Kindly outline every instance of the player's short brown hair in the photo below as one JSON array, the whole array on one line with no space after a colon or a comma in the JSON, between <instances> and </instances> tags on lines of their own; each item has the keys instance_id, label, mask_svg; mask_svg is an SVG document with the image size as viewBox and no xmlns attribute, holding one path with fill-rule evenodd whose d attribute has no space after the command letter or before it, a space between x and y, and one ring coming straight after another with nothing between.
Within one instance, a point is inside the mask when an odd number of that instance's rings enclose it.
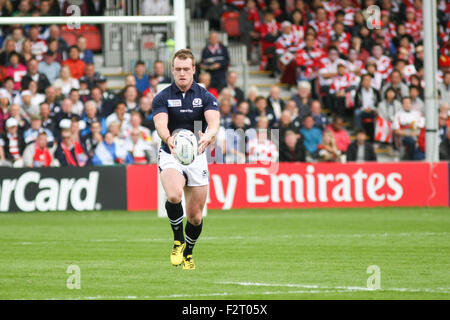
<instances>
[{"instance_id":1,"label":"player's short brown hair","mask_svg":"<svg viewBox=\"0 0 450 320\"><path fill-rule=\"evenodd\" d=\"M189 49L179 49L174 55L172 59L172 67L174 64L174 60L177 58L181 60L191 59L192 61L192 65L195 66L195 58L191 50Z\"/></svg>"}]
</instances>

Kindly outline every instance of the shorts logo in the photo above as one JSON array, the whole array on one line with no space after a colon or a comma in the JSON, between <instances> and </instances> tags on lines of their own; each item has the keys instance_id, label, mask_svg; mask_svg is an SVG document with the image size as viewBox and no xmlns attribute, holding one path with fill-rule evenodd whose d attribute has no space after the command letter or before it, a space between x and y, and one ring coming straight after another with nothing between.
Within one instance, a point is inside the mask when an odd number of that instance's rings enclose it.
<instances>
[{"instance_id":1,"label":"shorts logo","mask_svg":"<svg viewBox=\"0 0 450 320\"><path fill-rule=\"evenodd\" d=\"M192 105L194 108L197 107L202 107L202 99L198 98L195 98L193 101Z\"/></svg>"},{"instance_id":2,"label":"shorts logo","mask_svg":"<svg viewBox=\"0 0 450 320\"><path fill-rule=\"evenodd\" d=\"M208 175L208 171L207 170L203 170L202 173L202 177L206 177Z\"/></svg>"},{"instance_id":3,"label":"shorts logo","mask_svg":"<svg viewBox=\"0 0 450 320\"><path fill-rule=\"evenodd\" d=\"M182 103L180 99L176 99L174 100L168 100L168 107L181 107L182 105Z\"/></svg>"}]
</instances>

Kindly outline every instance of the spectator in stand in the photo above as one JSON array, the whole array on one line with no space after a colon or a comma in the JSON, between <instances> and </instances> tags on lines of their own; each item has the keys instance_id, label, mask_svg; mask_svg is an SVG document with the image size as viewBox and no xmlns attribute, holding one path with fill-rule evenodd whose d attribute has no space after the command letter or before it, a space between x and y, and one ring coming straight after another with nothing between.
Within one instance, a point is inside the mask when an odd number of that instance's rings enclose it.
<instances>
[{"instance_id":1,"label":"spectator in stand","mask_svg":"<svg viewBox=\"0 0 450 320\"><path fill-rule=\"evenodd\" d=\"M281 162L306 162L306 152L301 135L297 133L292 130L287 130L285 133L284 138L281 143L280 148L280 154L279 158Z\"/></svg>"},{"instance_id":2,"label":"spectator in stand","mask_svg":"<svg viewBox=\"0 0 450 320\"><path fill-rule=\"evenodd\" d=\"M285 134L287 130L291 130L295 132L300 132L300 128L296 128L291 120L291 116L292 116L291 112L287 110L284 110L281 115L280 119L276 125L276 129L280 130L279 131L279 141L283 141Z\"/></svg>"},{"instance_id":3,"label":"spectator in stand","mask_svg":"<svg viewBox=\"0 0 450 320\"><path fill-rule=\"evenodd\" d=\"M79 48L75 45L74 45L69 48L69 58L62 63L63 66L68 66L70 69L72 77L78 80L79 79L84 75L85 69L85 63L84 61L80 59L80 52Z\"/></svg>"},{"instance_id":4,"label":"spectator in stand","mask_svg":"<svg viewBox=\"0 0 450 320\"><path fill-rule=\"evenodd\" d=\"M322 48L327 48L329 40L330 33L331 35L332 28L328 19L327 15L327 11L322 7L317 7L315 13L315 19L310 21L309 25L313 27L316 32L318 45Z\"/></svg>"},{"instance_id":5,"label":"spectator in stand","mask_svg":"<svg viewBox=\"0 0 450 320\"><path fill-rule=\"evenodd\" d=\"M14 82L13 78L9 77L8 77L4 79L3 86L4 87L0 88L0 97L4 97L8 98L8 103L12 102L17 94L20 94L15 90L14 89Z\"/></svg>"},{"instance_id":6,"label":"spectator in stand","mask_svg":"<svg viewBox=\"0 0 450 320\"><path fill-rule=\"evenodd\" d=\"M24 131L29 127L29 124L26 117L24 116L24 112L18 104L11 104L9 107L9 118L14 118L17 120L18 124L18 130L21 136L22 136Z\"/></svg>"},{"instance_id":7,"label":"spectator in stand","mask_svg":"<svg viewBox=\"0 0 450 320\"><path fill-rule=\"evenodd\" d=\"M347 132L344 128L344 120L341 116L337 115L333 117L333 119L332 123L326 129L331 131L334 137L335 142L338 149L339 150L344 154L347 150L349 143L350 145L350 140L349 136Z\"/></svg>"},{"instance_id":8,"label":"spectator in stand","mask_svg":"<svg viewBox=\"0 0 450 320\"><path fill-rule=\"evenodd\" d=\"M101 89L98 87L94 87L91 91L91 99L96 103L99 116L105 118L111 114L114 110L114 105L111 101L104 98Z\"/></svg>"},{"instance_id":9,"label":"spectator in stand","mask_svg":"<svg viewBox=\"0 0 450 320\"><path fill-rule=\"evenodd\" d=\"M136 62L135 66L135 70L134 74L133 74L136 80L136 87L139 92L142 93L149 87L149 77L146 73L146 66L144 61L140 60Z\"/></svg>"},{"instance_id":10,"label":"spectator in stand","mask_svg":"<svg viewBox=\"0 0 450 320\"><path fill-rule=\"evenodd\" d=\"M439 146L439 157L441 161L450 161L450 129L447 128L447 132L444 141L443 139Z\"/></svg>"},{"instance_id":11,"label":"spectator in stand","mask_svg":"<svg viewBox=\"0 0 450 320\"><path fill-rule=\"evenodd\" d=\"M19 130L19 122L15 118L11 117L5 122L6 132L0 136L0 163L7 166L19 167L23 167L23 162L22 155L25 148L25 144L23 136Z\"/></svg>"},{"instance_id":12,"label":"spectator in stand","mask_svg":"<svg viewBox=\"0 0 450 320\"><path fill-rule=\"evenodd\" d=\"M134 86L126 86L124 90L124 97L123 102L124 102L126 106L127 112L136 111L138 108L138 104L139 94L137 88Z\"/></svg>"},{"instance_id":13,"label":"spectator in stand","mask_svg":"<svg viewBox=\"0 0 450 320\"><path fill-rule=\"evenodd\" d=\"M130 115L130 120L128 123L124 123L124 127L122 131L123 133L123 137L126 138L130 138L131 134L131 132L135 129L136 129L140 132L141 136L141 137L146 143L150 143L152 140L152 134L149 129L143 126L142 125L142 119L140 113L137 111L133 111Z\"/></svg>"},{"instance_id":14,"label":"spectator in stand","mask_svg":"<svg viewBox=\"0 0 450 320\"><path fill-rule=\"evenodd\" d=\"M61 95L67 97L70 93L71 89L76 88L74 89L79 89L80 85L78 80L72 76L70 67L68 65L64 65L61 69L60 76L53 84L53 86L57 91L57 96Z\"/></svg>"},{"instance_id":15,"label":"spectator in stand","mask_svg":"<svg viewBox=\"0 0 450 320\"><path fill-rule=\"evenodd\" d=\"M36 59L30 59L28 62L28 71L24 76L21 82L21 86L24 90L28 89L29 83L32 81L36 81L38 85L38 92L43 94L48 86L50 86L50 83L47 77L44 73L39 72L39 64Z\"/></svg>"},{"instance_id":16,"label":"spectator in stand","mask_svg":"<svg viewBox=\"0 0 450 320\"><path fill-rule=\"evenodd\" d=\"M85 66L85 75L79 79L80 82L82 78L88 85L88 88L91 89L95 86L96 86L98 82L101 77L100 73L96 72L95 69L95 65L90 63L86 63Z\"/></svg>"},{"instance_id":17,"label":"spectator in stand","mask_svg":"<svg viewBox=\"0 0 450 320\"><path fill-rule=\"evenodd\" d=\"M171 79L166 75L163 61L159 60L157 60L154 62L153 69L153 75L157 77L158 81L158 83L166 83L170 84L171 83Z\"/></svg>"},{"instance_id":18,"label":"spectator in stand","mask_svg":"<svg viewBox=\"0 0 450 320\"><path fill-rule=\"evenodd\" d=\"M250 86L250 87L248 90L247 100L246 100L249 104L250 109L249 109L252 114L256 111L255 101L258 96L260 95L259 92L258 88L255 86Z\"/></svg>"},{"instance_id":19,"label":"spectator in stand","mask_svg":"<svg viewBox=\"0 0 450 320\"><path fill-rule=\"evenodd\" d=\"M34 114L37 115L39 114L39 105L43 102L45 101L45 95L41 93L38 92L38 83L35 81L31 81L28 86L29 90L31 93L31 97L30 106L35 110Z\"/></svg>"},{"instance_id":20,"label":"spectator in stand","mask_svg":"<svg viewBox=\"0 0 450 320\"><path fill-rule=\"evenodd\" d=\"M318 162L341 162L342 153L337 147L335 138L333 132L329 130L325 130L323 134L323 139L322 143L318 147Z\"/></svg>"},{"instance_id":21,"label":"spectator in stand","mask_svg":"<svg viewBox=\"0 0 450 320\"><path fill-rule=\"evenodd\" d=\"M156 163L156 155L153 151L149 143L142 138L140 131L136 128L131 131L130 136L125 141L124 147L128 153L131 158L131 163L135 164L139 164Z\"/></svg>"},{"instance_id":22,"label":"spectator in stand","mask_svg":"<svg viewBox=\"0 0 450 320\"><path fill-rule=\"evenodd\" d=\"M330 34L329 37L329 45L332 46L336 46L336 47L339 51L340 55L345 56L347 56L350 45L350 41L351 37L349 33L344 31L344 25L343 23L335 22L333 25L333 29Z\"/></svg>"},{"instance_id":23,"label":"spectator in stand","mask_svg":"<svg viewBox=\"0 0 450 320\"><path fill-rule=\"evenodd\" d=\"M139 103L139 108L138 112L140 113L142 120L142 126L146 127L148 129L152 132L156 131L155 130L155 127L153 119L152 110L152 103L154 96L154 94L150 94L140 98Z\"/></svg>"},{"instance_id":24,"label":"spectator in stand","mask_svg":"<svg viewBox=\"0 0 450 320\"><path fill-rule=\"evenodd\" d=\"M232 103L230 98L226 98L224 97L219 99L220 122L220 125L226 129L230 128L230 127L232 123Z\"/></svg>"},{"instance_id":25,"label":"spectator in stand","mask_svg":"<svg viewBox=\"0 0 450 320\"><path fill-rule=\"evenodd\" d=\"M69 94L69 98L72 102L73 107L72 108L72 112L81 117L84 111L84 104L80 99L79 89L72 88Z\"/></svg>"},{"instance_id":26,"label":"spectator in stand","mask_svg":"<svg viewBox=\"0 0 450 320\"><path fill-rule=\"evenodd\" d=\"M107 132L108 129L105 118L98 115L98 111L96 102L92 100L90 100L85 103L85 110L81 120L85 122L85 127L81 132L81 136L83 137L89 135L91 132L91 127L94 122L98 122L100 125L100 134L103 135Z\"/></svg>"},{"instance_id":27,"label":"spectator in stand","mask_svg":"<svg viewBox=\"0 0 450 320\"><path fill-rule=\"evenodd\" d=\"M322 106L319 100L314 100L311 102L310 111L312 118L313 116L314 122L314 126L322 131L326 129L326 128L329 124L329 122L328 118L326 114L322 112Z\"/></svg>"},{"instance_id":28,"label":"spectator in stand","mask_svg":"<svg viewBox=\"0 0 450 320\"><path fill-rule=\"evenodd\" d=\"M275 77L277 70L276 60L275 53L275 44L277 40L280 35L281 27L280 23L276 21L273 12L269 11L265 11L263 19L263 22L260 28L261 54L260 70L264 70L271 71L271 77Z\"/></svg>"},{"instance_id":29,"label":"spectator in stand","mask_svg":"<svg viewBox=\"0 0 450 320\"><path fill-rule=\"evenodd\" d=\"M226 83L226 87L230 90L233 97L235 101L235 105L241 103L245 98L244 93L241 88L237 87L237 85L238 75L236 71L229 71L227 77Z\"/></svg>"},{"instance_id":30,"label":"spectator in stand","mask_svg":"<svg viewBox=\"0 0 450 320\"><path fill-rule=\"evenodd\" d=\"M61 69L61 65L57 62L55 61L55 57L56 57L54 52L50 50L48 50L44 55L44 60L39 63L38 67L38 71L40 74L44 74L47 78L49 83L51 84L55 82L59 77Z\"/></svg>"},{"instance_id":31,"label":"spectator in stand","mask_svg":"<svg viewBox=\"0 0 450 320\"><path fill-rule=\"evenodd\" d=\"M229 55L227 47L220 43L219 36L218 32L211 32L208 39L209 43L202 51L201 56L201 61L200 66L202 70L207 71L211 74L211 86L219 91L226 86L226 74L230 61Z\"/></svg>"},{"instance_id":32,"label":"spectator in stand","mask_svg":"<svg viewBox=\"0 0 450 320\"><path fill-rule=\"evenodd\" d=\"M132 159L125 148L120 144L115 142L113 133L107 132L104 137L103 141L96 147L94 155L92 159L92 164L96 166L101 165L111 165L132 163Z\"/></svg>"},{"instance_id":33,"label":"spectator in stand","mask_svg":"<svg viewBox=\"0 0 450 320\"><path fill-rule=\"evenodd\" d=\"M7 39L9 40L5 40L5 43L4 48L0 54L0 65L4 66L8 66L10 60L10 56L13 52L17 52L16 51L15 43L13 39ZM22 62L23 65L25 62L25 61L22 56L20 59Z\"/></svg>"},{"instance_id":34,"label":"spectator in stand","mask_svg":"<svg viewBox=\"0 0 450 320\"><path fill-rule=\"evenodd\" d=\"M22 91L20 96L17 96L14 102L15 104L20 105L21 109L21 114L25 119L29 120L31 116L36 115L38 115L40 111L39 109L39 105L37 104L32 104L32 94L30 90L25 90L23 91Z\"/></svg>"},{"instance_id":35,"label":"spectator in stand","mask_svg":"<svg viewBox=\"0 0 450 320\"><path fill-rule=\"evenodd\" d=\"M79 116L74 113L73 113L72 109L73 105L71 100L68 98L66 98L62 101L61 106L61 111L54 116L56 117L54 117L57 128L61 128L61 124L62 120L67 119L72 121L74 118L78 120ZM58 134L55 135L58 136Z\"/></svg>"},{"instance_id":36,"label":"spectator in stand","mask_svg":"<svg viewBox=\"0 0 450 320\"><path fill-rule=\"evenodd\" d=\"M237 105L237 112L242 113L245 117L244 124L245 122L245 128L253 127L255 123L254 119L250 113L250 106L248 102L247 101L243 101Z\"/></svg>"},{"instance_id":37,"label":"spectator in stand","mask_svg":"<svg viewBox=\"0 0 450 320\"><path fill-rule=\"evenodd\" d=\"M414 110L421 113L423 115L425 115L425 106L424 102L420 97L420 88L416 86L410 86L409 89L409 96L411 97L412 105L412 110Z\"/></svg>"},{"instance_id":38,"label":"spectator in stand","mask_svg":"<svg viewBox=\"0 0 450 320\"><path fill-rule=\"evenodd\" d=\"M104 13L106 6L106 1L104 0L88 0L86 1L88 12L88 14L91 16L100 16L104 15Z\"/></svg>"},{"instance_id":39,"label":"spectator in stand","mask_svg":"<svg viewBox=\"0 0 450 320\"><path fill-rule=\"evenodd\" d=\"M199 83L204 85L205 89L207 89L209 93L210 93L217 99L219 95L218 91L217 89L210 86L211 82L211 75L207 72L201 72L199 76Z\"/></svg>"},{"instance_id":40,"label":"spectator in stand","mask_svg":"<svg viewBox=\"0 0 450 320\"><path fill-rule=\"evenodd\" d=\"M267 98L267 106L269 110L272 110L274 114L277 121L280 119L282 110L284 110L285 106L285 104L283 100L282 100L280 96L281 92L280 87L276 85L275 85L270 88L269 95Z\"/></svg>"},{"instance_id":41,"label":"spectator in stand","mask_svg":"<svg viewBox=\"0 0 450 320\"><path fill-rule=\"evenodd\" d=\"M241 12L239 18L239 26L241 41L247 48L247 60L248 64L252 64L251 58L252 50L252 43L259 40L260 36L259 32L261 23L260 15L255 0L246 0L245 7Z\"/></svg>"},{"instance_id":42,"label":"spectator in stand","mask_svg":"<svg viewBox=\"0 0 450 320\"><path fill-rule=\"evenodd\" d=\"M71 167L83 167L90 164L89 157L87 153L80 142L74 142L72 132L70 126L61 130L61 139L55 152L55 157L59 162L62 167L70 166Z\"/></svg>"},{"instance_id":43,"label":"spectator in stand","mask_svg":"<svg viewBox=\"0 0 450 320\"><path fill-rule=\"evenodd\" d=\"M402 76L401 72L397 70L393 70L389 76L390 82L388 82L382 87L381 94L384 95L385 91L390 87L395 88L393 89L396 90L398 98L402 98L408 96L409 96L409 89L407 85L402 81Z\"/></svg>"},{"instance_id":44,"label":"spectator in stand","mask_svg":"<svg viewBox=\"0 0 450 320\"><path fill-rule=\"evenodd\" d=\"M94 55L92 51L88 49L87 48L87 41L85 37L81 35L82 36L78 36L77 41L77 45L80 51L80 59L86 63L87 64L94 64Z\"/></svg>"},{"instance_id":45,"label":"spectator in stand","mask_svg":"<svg viewBox=\"0 0 450 320\"><path fill-rule=\"evenodd\" d=\"M48 50L49 50L55 53L55 61L61 64L63 63L63 61L67 59L67 52L60 49L59 42L57 39L53 39L48 42Z\"/></svg>"},{"instance_id":46,"label":"spectator in stand","mask_svg":"<svg viewBox=\"0 0 450 320\"><path fill-rule=\"evenodd\" d=\"M295 61L294 57L296 52L298 49L300 40L294 33L292 25L289 21L285 21L281 23L281 34L277 39L275 43L276 63L276 72L280 71L282 73L280 81L288 83L290 81L285 79L286 75L285 70L291 68L295 68Z\"/></svg>"},{"instance_id":47,"label":"spectator in stand","mask_svg":"<svg viewBox=\"0 0 450 320\"><path fill-rule=\"evenodd\" d=\"M277 145L268 137L268 119L265 117L260 117L258 121L257 126L256 132L248 136L247 150L248 152L248 163L261 163L266 164L278 161L278 156L279 154Z\"/></svg>"},{"instance_id":48,"label":"spectator in stand","mask_svg":"<svg viewBox=\"0 0 450 320\"><path fill-rule=\"evenodd\" d=\"M380 101L380 96L379 92L375 89L371 87L371 83L372 79L369 74L364 74L361 79L361 83L355 94L354 111L354 128L363 128L369 137L372 142L374 138L375 124L375 120L377 113L377 107Z\"/></svg>"},{"instance_id":49,"label":"spectator in stand","mask_svg":"<svg viewBox=\"0 0 450 320\"><path fill-rule=\"evenodd\" d=\"M42 127L42 120L40 116L39 115L35 115L31 117L30 124L30 128L27 129L23 134L25 143L27 144L34 143L38 137L41 132L45 132L48 145L53 146L54 139L53 134L51 131Z\"/></svg>"},{"instance_id":50,"label":"spectator in stand","mask_svg":"<svg viewBox=\"0 0 450 320\"><path fill-rule=\"evenodd\" d=\"M51 117L50 106L47 102L43 101L40 105L40 115L42 122L42 126L43 128L48 130L53 133L55 129L55 124L53 118Z\"/></svg>"},{"instance_id":51,"label":"spectator in stand","mask_svg":"<svg viewBox=\"0 0 450 320\"><path fill-rule=\"evenodd\" d=\"M30 27L29 32L29 39L31 40L32 52L37 61L41 62L45 53L48 49L47 44L45 40L39 38L39 27L38 25L34 25Z\"/></svg>"},{"instance_id":52,"label":"spectator in stand","mask_svg":"<svg viewBox=\"0 0 450 320\"><path fill-rule=\"evenodd\" d=\"M450 71L448 71L444 73L443 78L443 82L438 84L438 89L440 92L441 96L441 100L442 102L450 104Z\"/></svg>"},{"instance_id":53,"label":"spectator in stand","mask_svg":"<svg viewBox=\"0 0 450 320\"><path fill-rule=\"evenodd\" d=\"M367 137L364 129L361 128L356 130L356 140L351 143L348 148L346 153L348 162L352 161L361 162L373 161L377 161L377 157L372 144L368 140L367 142Z\"/></svg>"},{"instance_id":54,"label":"spectator in stand","mask_svg":"<svg viewBox=\"0 0 450 320\"><path fill-rule=\"evenodd\" d=\"M330 87L329 94L330 94L329 101L334 101L332 108L333 112L343 117L346 113L347 108L353 108L352 92L354 92L358 84L359 79L347 72L346 64L338 64L338 74L333 79Z\"/></svg>"},{"instance_id":55,"label":"spectator in stand","mask_svg":"<svg viewBox=\"0 0 450 320\"><path fill-rule=\"evenodd\" d=\"M320 63L321 59L325 57L325 51L317 46L316 41L316 36L310 33L305 36L305 47L299 50L296 54L296 64L300 69L299 80L306 80L310 82L312 88L316 88L316 78L318 74L321 64ZM313 97L316 98L317 94L316 92L313 92ZM295 72L295 70L292 71Z\"/></svg>"},{"instance_id":56,"label":"spectator in stand","mask_svg":"<svg viewBox=\"0 0 450 320\"><path fill-rule=\"evenodd\" d=\"M394 120L395 114L402 109L402 105L396 97L397 97L397 92L392 88L388 88L385 93L384 95L384 99L379 103L377 112L378 116L392 123Z\"/></svg>"},{"instance_id":57,"label":"spectator in stand","mask_svg":"<svg viewBox=\"0 0 450 320\"><path fill-rule=\"evenodd\" d=\"M56 148L56 144L50 148L47 145L47 132L43 131L39 133L37 138L35 142L28 145L24 150L23 157L24 167L34 168L43 167L51 167L59 166L58 160L54 159L54 153Z\"/></svg>"},{"instance_id":58,"label":"spectator in stand","mask_svg":"<svg viewBox=\"0 0 450 320\"><path fill-rule=\"evenodd\" d=\"M99 143L103 142L103 137L101 133L102 126L101 125L99 121L95 120L93 120L90 125L90 131L88 134L81 138L82 139L82 143L85 147L86 151L89 156L89 158L92 158L94 154L95 150Z\"/></svg>"},{"instance_id":59,"label":"spectator in stand","mask_svg":"<svg viewBox=\"0 0 450 320\"><path fill-rule=\"evenodd\" d=\"M221 151L225 150L225 163L246 163L246 154L245 156L246 148L245 125L245 115L239 112L233 114L232 119L231 130L225 130L225 139L223 139L226 144L225 146L219 145L221 147ZM220 127L223 128L223 126Z\"/></svg>"},{"instance_id":60,"label":"spectator in stand","mask_svg":"<svg viewBox=\"0 0 450 320\"><path fill-rule=\"evenodd\" d=\"M413 160L416 150L416 146L418 137L420 133L420 129L424 127L424 119L420 113L412 110L412 105L411 98L407 96L402 98L402 109L396 113L394 117L394 121L392 125L392 129L399 140L398 145L404 147L405 151L403 156L403 160Z\"/></svg>"},{"instance_id":61,"label":"spectator in stand","mask_svg":"<svg viewBox=\"0 0 450 320\"><path fill-rule=\"evenodd\" d=\"M61 36L60 29L58 25L51 25L49 29L49 37L46 41L49 46L49 49L56 53L63 58L65 58L65 54L69 51L69 47L67 43ZM56 44L52 45L54 46L56 45L57 50L54 49L56 48L50 48L50 44L52 41L56 41Z\"/></svg>"},{"instance_id":62,"label":"spectator in stand","mask_svg":"<svg viewBox=\"0 0 450 320\"><path fill-rule=\"evenodd\" d=\"M269 122L269 128L273 128L277 120L273 111L273 109L269 108L268 105L266 98L262 96L258 96L255 100L255 108L256 106L255 115L255 121L258 122L260 116L261 117L267 117L267 118Z\"/></svg>"},{"instance_id":63,"label":"spectator in stand","mask_svg":"<svg viewBox=\"0 0 450 320\"><path fill-rule=\"evenodd\" d=\"M59 112L60 110L60 103L59 98L57 94L57 91L54 86L48 86L45 92L45 102L48 103L51 111L51 116L53 116Z\"/></svg>"},{"instance_id":64,"label":"spectator in stand","mask_svg":"<svg viewBox=\"0 0 450 320\"><path fill-rule=\"evenodd\" d=\"M113 122L118 122L120 125L121 129L125 129L130 120L130 115L127 111L126 106L124 102L118 102L116 106L114 112L106 118L106 127L110 127L108 126Z\"/></svg>"},{"instance_id":65,"label":"spectator in stand","mask_svg":"<svg viewBox=\"0 0 450 320\"><path fill-rule=\"evenodd\" d=\"M438 127L439 125L438 133L440 141L446 140L445 139L448 128L447 123L449 119L449 117L448 112L444 111L441 107L441 109L439 113Z\"/></svg>"},{"instance_id":66,"label":"spectator in stand","mask_svg":"<svg viewBox=\"0 0 450 320\"><path fill-rule=\"evenodd\" d=\"M328 48L328 56L320 60L321 66L319 70L319 78L320 92L325 94L325 105L329 107L332 103L331 95L326 94L329 92L331 84L334 78L338 75L337 70L339 64L347 64L344 60L340 59L338 49L333 46Z\"/></svg>"},{"instance_id":67,"label":"spectator in stand","mask_svg":"<svg viewBox=\"0 0 450 320\"><path fill-rule=\"evenodd\" d=\"M298 83L297 90L298 88L297 94L293 95L291 99L296 102L298 110L298 117L302 120L304 116L310 112L310 106L312 101L311 94L311 84L307 81L301 81Z\"/></svg>"},{"instance_id":68,"label":"spectator in stand","mask_svg":"<svg viewBox=\"0 0 450 320\"><path fill-rule=\"evenodd\" d=\"M383 48L380 44L375 44L372 49L372 55L371 59L375 62L377 67L377 71L381 73L383 80L387 79L392 69L391 59L387 56L383 54Z\"/></svg>"},{"instance_id":69,"label":"spectator in stand","mask_svg":"<svg viewBox=\"0 0 450 320\"><path fill-rule=\"evenodd\" d=\"M13 51L10 55L10 61L8 66L7 67L7 71L6 76L11 78L14 79L14 90L20 90L21 88L21 81L24 76L27 72L27 68L22 64L20 62L20 57L18 53Z\"/></svg>"},{"instance_id":70,"label":"spectator in stand","mask_svg":"<svg viewBox=\"0 0 450 320\"><path fill-rule=\"evenodd\" d=\"M305 148L307 152L307 158L317 159L318 155L317 153L319 144L322 142L322 131L314 126L314 120L311 114L309 114L304 117L303 121L303 125L299 132L303 135L304 142Z\"/></svg>"},{"instance_id":71,"label":"spectator in stand","mask_svg":"<svg viewBox=\"0 0 450 320\"><path fill-rule=\"evenodd\" d=\"M373 59L369 59L366 65L364 70L362 70L362 74L368 74L372 76L372 81L371 86L375 89L379 91L380 91L382 86L383 80L382 75L377 70L377 66L374 60Z\"/></svg>"},{"instance_id":72,"label":"spectator in stand","mask_svg":"<svg viewBox=\"0 0 450 320\"><path fill-rule=\"evenodd\" d=\"M6 37L3 43L3 47L5 47L7 43L8 40L13 40L14 42L15 47L14 51L19 52L21 52L23 44L23 42L26 38L24 37L24 33L22 27L17 25L13 27L12 28L11 34Z\"/></svg>"}]
</instances>

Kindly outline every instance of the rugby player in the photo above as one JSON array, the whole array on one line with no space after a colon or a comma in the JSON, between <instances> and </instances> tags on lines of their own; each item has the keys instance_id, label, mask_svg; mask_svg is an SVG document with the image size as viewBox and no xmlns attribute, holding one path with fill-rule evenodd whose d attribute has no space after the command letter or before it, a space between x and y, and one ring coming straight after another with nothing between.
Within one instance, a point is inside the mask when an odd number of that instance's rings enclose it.
<instances>
[{"instance_id":1,"label":"rugby player","mask_svg":"<svg viewBox=\"0 0 450 320\"><path fill-rule=\"evenodd\" d=\"M207 159L205 151L206 147L214 142L220 126L220 114L218 108L218 103L214 96L194 81L195 67L195 57L189 49L181 49L175 53L172 59L172 71L174 82L155 96L152 105L154 123L161 142L158 158L158 164L161 182L167 196L167 200L165 206L174 236L174 242L170 257L172 265L177 266L182 264L184 269L195 269L193 257L193 248L201 233L203 224L202 213L207 197L209 178ZM173 155L174 140L177 130L186 129L197 135L198 143L198 155L192 163L186 166L180 164ZM181 202L183 191L185 196L187 222L183 232L183 210Z\"/></svg>"}]
</instances>

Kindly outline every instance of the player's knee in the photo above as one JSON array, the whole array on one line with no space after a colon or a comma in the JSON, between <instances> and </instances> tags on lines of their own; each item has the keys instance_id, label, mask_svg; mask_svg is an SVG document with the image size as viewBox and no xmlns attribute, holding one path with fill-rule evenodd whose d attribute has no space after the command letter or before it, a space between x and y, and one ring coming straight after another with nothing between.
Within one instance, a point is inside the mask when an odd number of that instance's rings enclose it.
<instances>
[{"instance_id":1,"label":"player's knee","mask_svg":"<svg viewBox=\"0 0 450 320\"><path fill-rule=\"evenodd\" d=\"M188 219L191 224L195 226L197 226L201 224L202 223L202 219L201 212L199 213L201 214L191 217Z\"/></svg>"},{"instance_id":2,"label":"player's knee","mask_svg":"<svg viewBox=\"0 0 450 320\"><path fill-rule=\"evenodd\" d=\"M182 200L182 194L181 192L179 193L175 192L167 195L167 200L171 203L180 203Z\"/></svg>"}]
</instances>

